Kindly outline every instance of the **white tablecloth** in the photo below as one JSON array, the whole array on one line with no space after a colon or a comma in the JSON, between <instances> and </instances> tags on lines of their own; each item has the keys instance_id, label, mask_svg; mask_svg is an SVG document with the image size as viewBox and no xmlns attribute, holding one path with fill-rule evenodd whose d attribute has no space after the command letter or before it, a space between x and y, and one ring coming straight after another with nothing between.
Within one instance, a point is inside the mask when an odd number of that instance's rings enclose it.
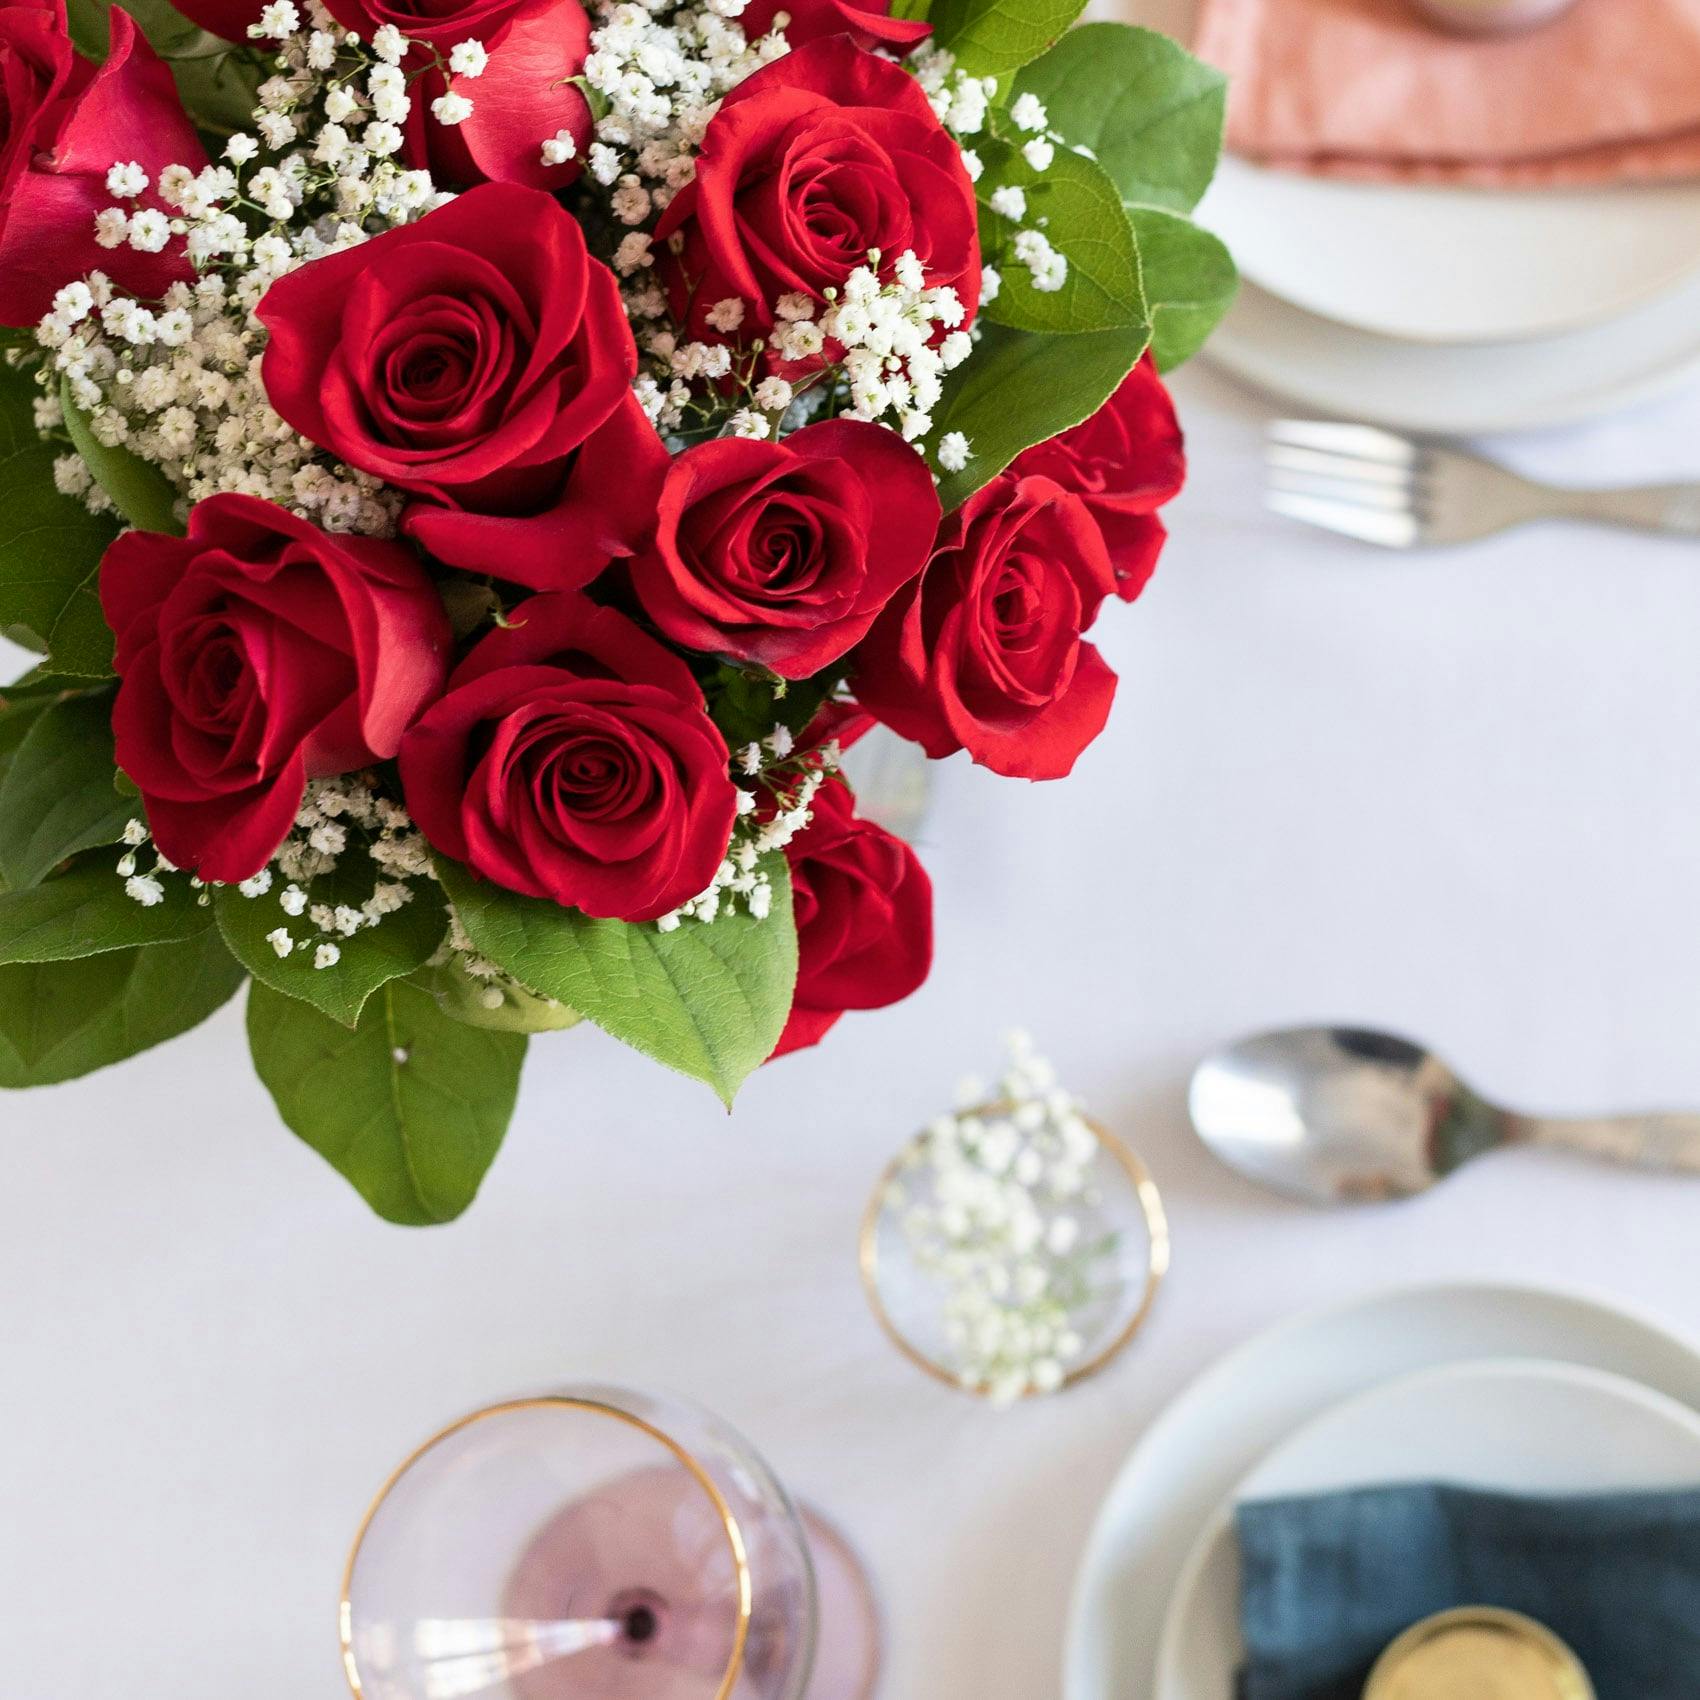
<instances>
[{"instance_id":1,"label":"white tablecloth","mask_svg":"<svg viewBox=\"0 0 1700 1700\"><path fill-rule=\"evenodd\" d=\"M341 1693L333 1608L353 1522L392 1462L446 1418L505 1394L581 1377L682 1390L742 1425L792 1485L840 1519L870 1560L889 1615L889 1700L1042 1700L1056 1693L1065 1604L1076 1559L1111 1473L1155 1410L1224 1347L1302 1305L1404 1279L1494 1273L1585 1284L1700 1332L1700 1187L1530 1153L1496 1157L1411 1206L1329 1216L1269 1198L1215 1166L1188 1131L1183 1085L1204 1048L1256 1024L1341 1016L1426 1036L1486 1091L1547 1109L1700 1104L1700 545L1551 527L1440 555L1393 557L1267 518L1260 510L1262 404L1205 369L1179 381L1194 467L1158 577L1140 605L1107 609L1098 635L1123 681L1111 726L1066 785L1029 786L949 763L922 847L938 887L938 964L925 991L897 1010L848 1019L825 1047L763 1072L728 1120L704 1089L664 1074L590 1029L535 1041L509 1141L469 1216L434 1232L389 1229L279 1124L246 1061L239 1003L187 1038L81 1083L0 1100L0 1690L18 1699L331 1700ZM1176 1269L1146 1338L1109 1374L1067 1395L1000 1415L927 1382L882 1343L862 1305L852 1257L858 1212L880 1163L1019 1022L1156 1169L1174 1218ZM1700 476L1700 393L1599 426L1505 447L1524 462L1572 477Z\"/></svg>"}]
</instances>

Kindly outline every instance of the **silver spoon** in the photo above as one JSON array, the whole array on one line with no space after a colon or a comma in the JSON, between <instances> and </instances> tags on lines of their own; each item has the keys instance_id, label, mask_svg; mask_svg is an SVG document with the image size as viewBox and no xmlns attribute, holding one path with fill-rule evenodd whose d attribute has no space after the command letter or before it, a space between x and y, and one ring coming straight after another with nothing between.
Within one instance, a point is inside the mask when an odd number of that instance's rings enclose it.
<instances>
[{"instance_id":1,"label":"silver spoon","mask_svg":"<svg viewBox=\"0 0 1700 1700\"><path fill-rule=\"evenodd\" d=\"M1194 1073L1189 1097L1192 1120L1204 1143L1222 1160L1257 1182L1310 1201L1329 1204L1407 1197L1423 1191L1469 1160L1502 1145L1537 1143L1640 1166L1700 1174L1700 1113L1581 1119L1533 1117L1502 1109L1480 1097L1436 1057L1404 1039L1363 1029L1319 1027L1284 1030L1242 1040L1207 1058Z\"/></svg>"}]
</instances>

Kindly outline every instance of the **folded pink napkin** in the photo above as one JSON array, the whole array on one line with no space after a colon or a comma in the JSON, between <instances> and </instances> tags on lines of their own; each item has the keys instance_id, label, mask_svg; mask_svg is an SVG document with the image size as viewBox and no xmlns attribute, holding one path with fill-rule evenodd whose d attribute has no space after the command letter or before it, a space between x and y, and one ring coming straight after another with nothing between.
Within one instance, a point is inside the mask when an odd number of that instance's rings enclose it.
<instances>
[{"instance_id":1,"label":"folded pink napkin","mask_svg":"<svg viewBox=\"0 0 1700 1700\"><path fill-rule=\"evenodd\" d=\"M1197 52L1231 76L1227 145L1245 158L1318 173L1395 180L1475 182L1490 185L1574 184L1700 176L1700 0L1580 0L1568 14L1526 34L1495 38L1448 36L1427 23L1405 0L1201 0Z\"/></svg>"}]
</instances>

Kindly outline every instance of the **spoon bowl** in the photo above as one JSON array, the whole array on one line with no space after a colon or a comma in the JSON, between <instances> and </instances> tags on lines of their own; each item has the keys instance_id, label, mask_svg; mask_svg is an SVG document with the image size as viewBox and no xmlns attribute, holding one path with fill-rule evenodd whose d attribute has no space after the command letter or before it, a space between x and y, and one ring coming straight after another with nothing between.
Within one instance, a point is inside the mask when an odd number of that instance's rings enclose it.
<instances>
[{"instance_id":1,"label":"spoon bowl","mask_svg":"<svg viewBox=\"0 0 1700 1700\"><path fill-rule=\"evenodd\" d=\"M1236 1042L1204 1059L1193 1076L1188 1103L1200 1139L1225 1163L1264 1186L1312 1202L1330 1204L1388 1200L1420 1194L1465 1162L1507 1143L1541 1143L1644 1166L1700 1172L1700 1115L1652 1115L1586 1119L1536 1118L1500 1108L1480 1096L1434 1054L1398 1036L1350 1027L1304 1027L1266 1033Z\"/></svg>"}]
</instances>

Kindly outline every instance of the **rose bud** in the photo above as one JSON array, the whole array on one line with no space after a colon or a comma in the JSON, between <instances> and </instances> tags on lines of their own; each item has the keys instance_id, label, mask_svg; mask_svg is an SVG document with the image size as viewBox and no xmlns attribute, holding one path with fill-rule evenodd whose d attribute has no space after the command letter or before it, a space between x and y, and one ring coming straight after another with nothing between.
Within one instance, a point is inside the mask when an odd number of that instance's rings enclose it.
<instances>
[{"instance_id":1,"label":"rose bud","mask_svg":"<svg viewBox=\"0 0 1700 1700\"><path fill-rule=\"evenodd\" d=\"M852 688L864 708L937 759L965 747L973 760L1003 774L1034 779L1063 777L1107 721L1116 677L1083 636L1116 582L1100 531L1085 503L1048 478L1004 474L978 491L944 521L935 552L920 578L898 594L856 653Z\"/></svg>"},{"instance_id":2,"label":"rose bud","mask_svg":"<svg viewBox=\"0 0 1700 1700\"><path fill-rule=\"evenodd\" d=\"M143 297L157 297L173 282L193 277L181 238L168 238L158 250L146 251L123 241L109 249L96 240L96 215L120 202L105 181L114 164L139 165L150 186L134 203L157 214L170 214L152 187L165 166L179 164L198 172L208 161L193 126L183 111L170 71L156 55L126 11L110 9L110 53L98 69L77 57L68 38L62 0L0 5L0 324L31 326L50 310L59 287L98 268L122 289Z\"/></svg>"},{"instance_id":3,"label":"rose bud","mask_svg":"<svg viewBox=\"0 0 1700 1700\"><path fill-rule=\"evenodd\" d=\"M716 335L708 315L725 299L743 303L742 337L768 333L780 297L799 293L821 303L878 249L880 277L889 279L903 253L914 252L928 288L954 288L968 325L978 304L981 273L974 192L957 143L942 127L915 79L905 70L835 34L788 53L744 81L724 98L704 137L695 177L671 201L657 226L655 253L677 317L698 337Z\"/></svg>"},{"instance_id":4,"label":"rose bud","mask_svg":"<svg viewBox=\"0 0 1700 1700\"><path fill-rule=\"evenodd\" d=\"M907 997L927 979L932 957L932 891L929 877L909 846L882 828L855 815L852 794L842 783L829 782L814 796L811 823L788 844L799 955L798 983L792 1010L773 1056L818 1043L845 1010L881 1008Z\"/></svg>"},{"instance_id":5,"label":"rose bud","mask_svg":"<svg viewBox=\"0 0 1700 1700\"><path fill-rule=\"evenodd\" d=\"M747 40L752 42L773 29L777 13L784 12L790 18L784 27L787 40L793 50L826 35L845 33L862 49L883 47L900 53L925 38L932 26L924 20L895 19L890 16L891 0L750 0L737 20Z\"/></svg>"},{"instance_id":6,"label":"rose bud","mask_svg":"<svg viewBox=\"0 0 1700 1700\"><path fill-rule=\"evenodd\" d=\"M684 647L756 662L787 678L806 678L843 656L862 636L895 592L922 569L941 518L938 497L925 461L892 431L867 422L837 420L806 426L777 443L727 437L699 445L673 460L662 489L655 540L630 566L633 587L643 609L663 633Z\"/></svg>"},{"instance_id":7,"label":"rose bud","mask_svg":"<svg viewBox=\"0 0 1700 1700\"><path fill-rule=\"evenodd\" d=\"M1152 575L1167 532L1154 511L1179 493L1185 477L1184 443L1173 403L1148 353L1100 409L1080 425L1023 452L1010 468L1016 475L1044 475L1079 497L1099 524L1116 576L1116 592L1123 600L1134 601Z\"/></svg>"},{"instance_id":8,"label":"rose bud","mask_svg":"<svg viewBox=\"0 0 1700 1700\"><path fill-rule=\"evenodd\" d=\"M409 224L316 260L273 282L255 311L270 333L261 373L271 404L290 426L350 464L414 494L401 528L445 563L539 588L575 588L589 583L613 555L630 553L651 524L668 456L631 391L637 355L613 273L588 254L579 221L541 189L486 183Z\"/></svg>"},{"instance_id":9,"label":"rose bud","mask_svg":"<svg viewBox=\"0 0 1700 1700\"><path fill-rule=\"evenodd\" d=\"M310 778L340 774L397 754L405 726L439 690L453 639L439 596L412 551L392 541L328 534L274 504L239 494L217 494L194 505L185 538L138 531L124 532L108 547L99 572L102 607L117 636L115 668L121 679L113 714L117 762L140 789L154 838L169 860L211 881L236 882L258 873L290 831Z\"/></svg>"},{"instance_id":10,"label":"rose bud","mask_svg":"<svg viewBox=\"0 0 1700 1700\"><path fill-rule=\"evenodd\" d=\"M701 690L687 665L620 613L568 592L531 597L509 613L507 624L482 638L453 672L444 695L415 723L402 743L400 766L407 806L430 843L500 886L604 917L643 922L667 914L707 889L726 854L737 807L726 742L707 715Z\"/></svg>"}]
</instances>

